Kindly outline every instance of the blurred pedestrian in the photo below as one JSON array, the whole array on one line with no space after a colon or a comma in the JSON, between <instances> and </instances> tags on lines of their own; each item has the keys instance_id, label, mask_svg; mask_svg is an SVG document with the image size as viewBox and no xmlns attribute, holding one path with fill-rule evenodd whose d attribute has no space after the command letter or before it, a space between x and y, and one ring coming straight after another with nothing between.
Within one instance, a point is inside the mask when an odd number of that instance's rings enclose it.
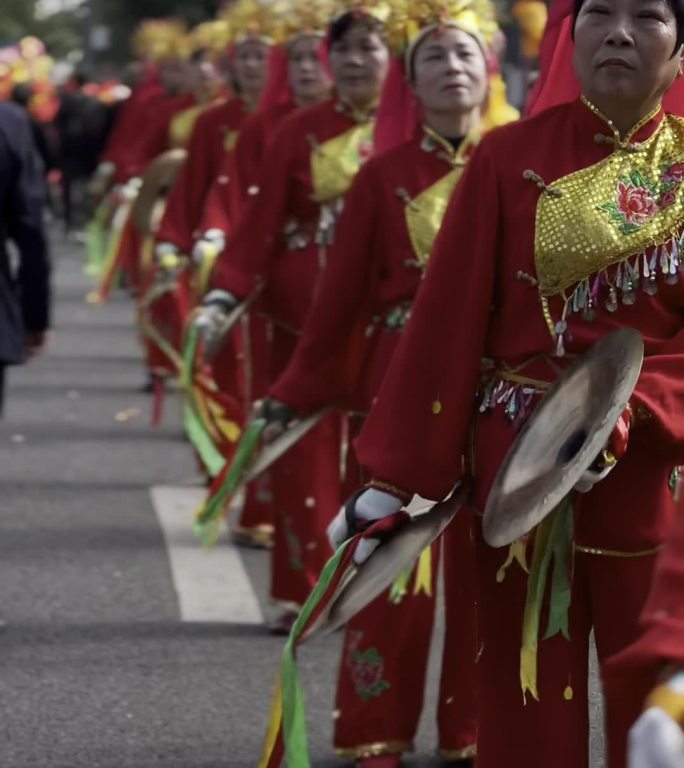
<instances>
[{"instance_id":1,"label":"blurred pedestrian","mask_svg":"<svg viewBox=\"0 0 684 768\"><path fill-rule=\"evenodd\" d=\"M42 172L45 177L55 167L56 151L54 137L49 131L47 127L32 116L29 110L31 100L33 96L33 87L28 83L18 83L12 90L12 101L25 111L30 122L32 136L35 148L42 165Z\"/></svg>"},{"instance_id":2,"label":"blurred pedestrian","mask_svg":"<svg viewBox=\"0 0 684 768\"><path fill-rule=\"evenodd\" d=\"M47 243L43 223L43 210L45 203L45 187L39 170L28 117L14 104L0 103L0 411L3 403L5 370L7 366L23 363L41 350L45 343L49 320L50 289L49 284L50 268ZM9 247L10 240L16 248L19 258L14 259Z\"/></svg>"},{"instance_id":3,"label":"blurred pedestrian","mask_svg":"<svg viewBox=\"0 0 684 768\"><path fill-rule=\"evenodd\" d=\"M86 76L79 72L64 86L60 95L60 106L54 121L59 141L59 153L58 166L61 173L62 197L65 230L70 232L75 222L75 208L84 201L85 193L85 185L97 166L99 156L104 146L108 120L107 109L96 99L86 94L83 89L87 82Z\"/></svg>"}]
</instances>

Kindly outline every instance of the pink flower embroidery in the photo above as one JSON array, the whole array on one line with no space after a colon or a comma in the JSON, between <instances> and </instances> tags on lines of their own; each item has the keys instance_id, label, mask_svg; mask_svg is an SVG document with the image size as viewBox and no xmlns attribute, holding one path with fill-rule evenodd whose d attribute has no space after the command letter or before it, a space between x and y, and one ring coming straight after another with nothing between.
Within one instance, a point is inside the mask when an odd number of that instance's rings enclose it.
<instances>
[{"instance_id":1,"label":"pink flower embroidery","mask_svg":"<svg viewBox=\"0 0 684 768\"><path fill-rule=\"evenodd\" d=\"M663 174L663 181L667 184L673 183L680 184L684 181L684 162L679 162L668 167Z\"/></svg>"},{"instance_id":2,"label":"pink flower embroidery","mask_svg":"<svg viewBox=\"0 0 684 768\"><path fill-rule=\"evenodd\" d=\"M352 672L355 687L357 690L372 691L382 680L384 664L373 660L358 660Z\"/></svg>"},{"instance_id":3,"label":"pink flower embroidery","mask_svg":"<svg viewBox=\"0 0 684 768\"><path fill-rule=\"evenodd\" d=\"M663 193L658 203L658 207L662 210L671 206L676 202L678 189L675 185Z\"/></svg>"},{"instance_id":4,"label":"pink flower embroidery","mask_svg":"<svg viewBox=\"0 0 684 768\"><path fill-rule=\"evenodd\" d=\"M644 224L651 220L655 215L657 211L657 206L649 190L643 187L638 187L630 182L619 181L617 189L616 202L617 208L619 212L623 216L626 223L639 226Z\"/></svg>"},{"instance_id":5,"label":"pink flower embroidery","mask_svg":"<svg viewBox=\"0 0 684 768\"><path fill-rule=\"evenodd\" d=\"M361 651L359 647L364 633L357 631L350 634L347 641L346 657L355 691L360 698L365 701L378 696L390 688L390 684L383 679L384 665L384 659L377 649L372 647Z\"/></svg>"}]
</instances>

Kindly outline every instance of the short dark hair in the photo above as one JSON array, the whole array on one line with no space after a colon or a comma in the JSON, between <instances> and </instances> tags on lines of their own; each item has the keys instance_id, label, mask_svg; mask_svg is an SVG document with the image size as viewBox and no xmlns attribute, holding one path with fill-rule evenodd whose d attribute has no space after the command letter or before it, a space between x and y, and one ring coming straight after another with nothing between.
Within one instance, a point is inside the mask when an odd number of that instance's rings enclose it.
<instances>
[{"instance_id":1,"label":"short dark hair","mask_svg":"<svg viewBox=\"0 0 684 768\"><path fill-rule=\"evenodd\" d=\"M359 24L364 25L371 32L376 32L384 39L385 27L379 20L368 14L360 14L353 10L345 12L333 20L330 24L328 30L328 45L329 47L338 42L347 34L354 25Z\"/></svg>"},{"instance_id":2,"label":"short dark hair","mask_svg":"<svg viewBox=\"0 0 684 768\"><path fill-rule=\"evenodd\" d=\"M23 107L27 107L29 104L33 95L33 90L31 85L27 83L20 83L13 86L11 97L13 102Z\"/></svg>"},{"instance_id":3,"label":"short dark hair","mask_svg":"<svg viewBox=\"0 0 684 768\"><path fill-rule=\"evenodd\" d=\"M684 43L684 0L664 0L673 13L677 24L677 39L673 56ZM573 37L578 16L586 0L574 0L573 19Z\"/></svg>"}]
</instances>

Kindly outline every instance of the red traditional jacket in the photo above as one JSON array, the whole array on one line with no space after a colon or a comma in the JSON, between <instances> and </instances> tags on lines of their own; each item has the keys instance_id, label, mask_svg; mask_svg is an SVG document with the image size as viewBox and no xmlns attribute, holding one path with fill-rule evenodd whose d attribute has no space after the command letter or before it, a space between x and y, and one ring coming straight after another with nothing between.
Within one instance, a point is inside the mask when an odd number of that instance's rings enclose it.
<instances>
[{"instance_id":1,"label":"red traditional jacket","mask_svg":"<svg viewBox=\"0 0 684 768\"><path fill-rule=\"evenodd\" d=\"M101 158L102 162L111 162L116 166L117 170L116 182L120 183L126 180L123 176L123 171L130 148L134 145L144 128L148 106L162 96L162 88L157 82L151 82L139 86L134 89L130 97L119 106L114 125Z\"/></svg>"},{"instance_id":2,"label":"red traditional jacket","mask_svg":"<svg viewBox=\"0 0 684 768\"><path fill-rule=\"evenodd\" d=\"M337 225L337 237L329 251L328 264L293 358L269 394L302 412L310 412L326 405L335 404L357 411L369 410L405 325L446 206L475 142L467 139L456 153L450 145L427 128L420 128L412 140L371 160L359 171L346 198L344 210Z\"/></svg>"},{"instance_id":3,"label":"red traditional jacket","mask_svg":"<svg viewBox=\"0 0 684 768\"><path fill-rule=\"evenodd\" d=\"M224 153L219 162L219 172L214 178L212 186L206 200L198 233L200 235L212 229L218 229L226 235L230 234L232 228L249 196L253 196L258 189L265 149L281 121L296 109L294 102L288 101L255 114L246 119L232 151Z\"/></svg>"},{"instance_id":4,"label":"red traditional jacket","mask_svg":"<svg viewBox=\"0 0 684 768\"><path fill-rule=\"evenodd\" d=\"M361 164L372 152L372 121L366 116L356 120L347 107L334 99L319 105L298 111L283 122L269 146L264 159L258 193L250 198L224 252L217 261L212 280L213 287L227 290L239 297L246 297L260 284L264 285L265 305L271 317L283 326L295 331L301 328L325 259L326 250L333 238L335 218L344 195Z\"/></svg>"},{"instance_id":5,"label":"red traditional jacket","mask_svg":"<svg viewBox=\"0 0 684 768\"><path fill-rule=\"evenodd\" d=\"M646 551L661 543L675 507L668 485L672 467L684 461L684 283L679 281L680 237L684 222L684 121L657 111L622 140L596 110L578 100L490 133L475 151L447 211L414 311L356 449L360 460L376 479L431 499L443 499L462 472L462 456L469 454L475 478L474 504L482 510L495 475L516 434L516 428L538 401L540 382L551 382L572 355L580 354L613 329L631 325L644 336L646 360L633 398L638 417L627 453L612 474L589 493L576 496L576 540L581 546L628 552ZM481 385L481 359L490 358L495 372Z\"/></svg>"},{"instance_id":6,"label":"red traditional jacket","mask_svg":"<svg viewBox=\"0 0 684 768\"><path fill-rule=\"evenodd\" d=\"M195 96L189 95L174 97L163 96L153 100L147 105L145 113L146 122L144 130L140 133L136 141L130 147L121 170L123 180L142 175L149 164L153 160L161 153L170 148L170 124L175 116L196 104Z\"/></svg>"},{"instance_id":7,"label":"red traditional jacket","mask_svg":"<svg viewBox=\"0 0 684 768\"><path fill-rule=\"evenodd\" d=\"M164 215L156 235L157 241L173 243L182 252L188 253L198 235L198 228L206 200L224 156L233 147L247 115L244 103L240 98L236 97L207 110L198 117L188 145L188 157L169 195Z\"/></svg>"},{"instance_id":8,"label":"red traditional jacket","mask_svg":"<svg viewBox=\"0 0 684 768\"><path fill-rule=\"evenodd\" d=\"M684 666L684 516L679 514L657 563L650 596L642 617L644 633L635 644L615 658L609 670L609 679L622 674L631 667L644 668L651 673L649 684L644 691L644 695L666 665L673 664L678 667Z\"/></svg>"}]
</instances>

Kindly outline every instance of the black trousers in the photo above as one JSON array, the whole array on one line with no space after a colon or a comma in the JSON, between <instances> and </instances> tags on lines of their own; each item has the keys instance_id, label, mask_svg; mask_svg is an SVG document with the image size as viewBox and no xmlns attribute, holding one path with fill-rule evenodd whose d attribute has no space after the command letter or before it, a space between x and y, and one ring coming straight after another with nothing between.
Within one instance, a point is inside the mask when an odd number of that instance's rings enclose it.
<instances>
[{"instance_id":1,"label":"black trousers","mask_svg":"<svg viewBox=\"0 0 684 768\"><path fill-rule=\"evenodd\" d=\"M2 417L4 410L5 389L6 373L6 366L0 362L0 417Z\"/></svg>"}]
</instances>

